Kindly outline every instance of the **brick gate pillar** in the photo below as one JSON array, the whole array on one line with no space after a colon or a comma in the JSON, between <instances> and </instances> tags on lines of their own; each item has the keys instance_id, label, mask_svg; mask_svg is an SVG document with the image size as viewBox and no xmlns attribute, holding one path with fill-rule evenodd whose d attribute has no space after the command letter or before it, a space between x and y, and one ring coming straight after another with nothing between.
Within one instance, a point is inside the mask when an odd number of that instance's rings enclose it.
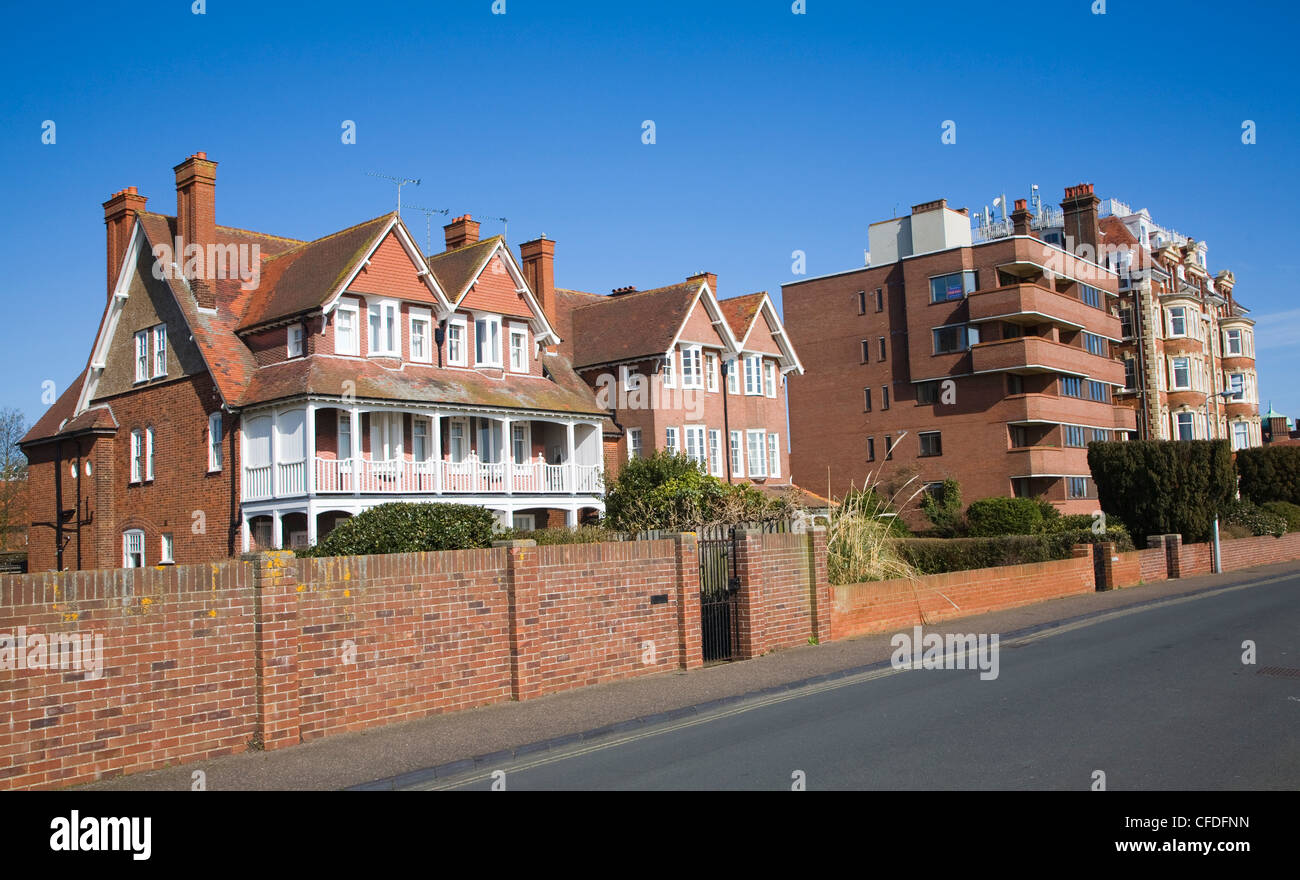
<instances>
[{"instance_id":1,"label":"brick gate pillar","mask_svg":"<svg viewBox=\"0 0 1300 880\"><path fill-rule=\"evenodd\" d=\"M675 539L678 622L678 665L684 669L700 668L703 664L698 535L694 532L678 533Z\"/></svg>"}]
</instances>

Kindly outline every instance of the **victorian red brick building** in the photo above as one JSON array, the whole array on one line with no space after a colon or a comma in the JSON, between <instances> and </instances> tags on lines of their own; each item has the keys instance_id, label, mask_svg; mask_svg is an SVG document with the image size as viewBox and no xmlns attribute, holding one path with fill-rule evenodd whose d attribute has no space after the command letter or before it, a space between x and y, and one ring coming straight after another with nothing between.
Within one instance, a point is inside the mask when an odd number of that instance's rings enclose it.
<instances>
[{"instance_id":1,"label":"victorian red brick building","mask_svg":"<svg viewBox=\"0 0 1300 880\"><path fill-rule=\"evenodd\" d=\"M505 522L525 527L576 520L602 510L602 427L607 414L555 346L561 341L528 279L537 275L537 242L523 246L534 258L518 262L500 237L478 240L478 224L464 216L447 225L445 251L424 256L396 214L385 215L309 242L218 225L215 208L216 164L200 152L175 167L177 215L154 214L133 186L104 202L107 237L107 303L86 366L23 440L31 481L30 571L205 561L257 547L286 547L314 541L347 516L389 499L461 501L489 507Z\"/></svg>"}]
</instances>

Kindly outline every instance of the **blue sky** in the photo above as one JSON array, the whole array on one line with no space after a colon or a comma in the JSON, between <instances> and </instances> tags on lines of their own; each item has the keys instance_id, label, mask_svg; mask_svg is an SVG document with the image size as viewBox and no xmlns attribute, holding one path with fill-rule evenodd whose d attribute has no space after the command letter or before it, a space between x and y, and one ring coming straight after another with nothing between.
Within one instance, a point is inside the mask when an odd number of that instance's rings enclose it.
<instances>
[{"instance_id":1,"label":"blue sky","mask_svg":"<svg viewBox=\"0 0 1300 880\"><path fill-rule=\"evenodd\" d=\"M589 290L668 284L700 270L716 272L724 298L792 281L790 252L804 250L810 275L860 266L869 223L936 197L978 211L1000 193L1024 198L1033 182L1054 202L1065 186L1084 181L1208 245L1211 271L1234 270L1237 296L1257 317L1261 401L1300 415L1300 304L1292 295L1300 269L1295 220L1298 193L1295 11L1279 4L1107 0L1105 15L1092 14L1092 0L902 3L806 1L807 14L793 15L790 3L505 1L505 15L493 15L491 1L259 4L209 0L200 16L185 2L130 5L43 3L5 11L0 169L9 206L4 223L7 320L0 327L0 405L40 416L42 381L67 382L83 367L101 315L105 283L102 201L122 186L137 185L155 211L175 212L173 165L199 149L218 161L217 222L309 240L393 209L394 189L366 171L422 178L403 202L475 215L492 235L506 216L513 245L543 233L557 240L557 284ZM957 122L957 144L940 144L942 121ZM356 121L357 143L340 143L342 120ZM1258 143L1241 144L1242 121L1256 122ZM424 215L409 210L405 221L423 239ZM56 122L56 144L41 144L43 121ZM644 120L655 122L656 144L641 143Z\"/></svg>"}]
</instances>

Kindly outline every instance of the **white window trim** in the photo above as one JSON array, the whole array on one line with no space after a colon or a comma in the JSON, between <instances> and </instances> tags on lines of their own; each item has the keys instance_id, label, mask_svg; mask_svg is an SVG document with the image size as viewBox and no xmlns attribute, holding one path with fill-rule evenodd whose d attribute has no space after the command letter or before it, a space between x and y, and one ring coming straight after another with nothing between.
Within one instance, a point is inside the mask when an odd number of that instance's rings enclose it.
<instances>
[{"instance_id":1,"label":"white window trim","mask_svg":"<svg viewBox=\"0 0 1300 880\"><path fill-rule=\"evenodd\" d=\"M336 445L336 459L347 462L356 456L356 442L352 430L351 413L347 410L337 410L338 424L335 435ZM345 432L348 437L348 454L346 458L343 456L342 437Z\"/></svg>"},{"instance_id":2,"label":"white window trim","mask_svg":"<svg viewBox=\"0 0 1300 880\"><path fill-rule=\"evenodd\" d=\"M401 320L400 302L392 299L372 299L367 302L367 356L396 357L400 358L402 345ZM381 348L376 346L376 340L370 330L370 315L378 310L380 335L382 337L387 326L387 312L391 310L393 314L393 328L394 338L390 347Z\"/></svg>"},{"instance_id":3,"label":"white window trim","mask_svg":"<svg viewBox=\"0 0 1300 880\"><path fill-rule=\"evenodd\" d=\"M153 346L152 359L152 378L158 378L165 377L167 373L166 334L166 327L163 323L152 328L152 342Z\"/></svg>"},{"instance_id":4,"label":"white window trim","mask_svg":"<svg viewBox=\"0 0 1300 880\"><path fill-rule=\"evenodd\" d=\"M130 543L132 538L138 538L139 544L140 568L147 566L145 539L143 530L137 529L130 529L123 532L122 558L123 568L129 568L134 567L129 564L130 549Z\"/></svg>"},{"instance_id":5,"label":"white window trim","mask_svg":"<svg viewBox=\"0 0 1300 880\"><path fill-rule=\"evenodd\" d=\"M512 372L523 373L528 373L530 368L529 361L529 342L527 325L519 322L510 322L508 326L507 337L508 342L507 353L509 368ZM519 367L514 366L514 340L521 335L523 341L520 348L522 363Z\"/></svg>"},{"instance_id":6,"label":"white window trim","mask_svg":"<svg viewBox=\"0 0 1300 880\"><path fill-rule=\"evenodd\" d=\"M289 358L296 358L305 355L305 327L302 323L288 325L286 332L286 356Z\"/></svg>"},{"instance_id":7,"label":"white window trim","mask_svg":"<svg viewBox=\"0 0 1300 880\"><path fill-rule=\"evenodd\" d=\"M143 462L144 436L140 429L133 429L130 436L130 484L138 484L143 482L144 466Z\"/></svg>"},{"instance_id":8,"label":"white window trim","mask_svg":"<svg viewBox=\"0 0 1300 880\"><path fill-rule=\"evenodd\" d=\"M145 430L145 471L144 482L150 482L154 480L154 458L155 434L153 426L147 426Z\"/></svg>"},{"instance_id":9,"label":"white window trim","mask_svg":"<svg viewBox=\"0 0 1300 880\"><path fill-rule=\"evenodd\" d=\"M174 564L174 534L169 532L160 534L160 564Z\"/></svg>"},{"instance_id":10,"label":"white window trim","mask_svg":"<svg viewBox=\"0 0 1300 880\"><path fill-rule=\"evenodd\" d=\"M740 430L732 430L730 434L728 451L732 460L732 477L745 477L745 457L746 453L744 432Z\"/></svg>"},{"instance_id":11,"label":"white window trim","mask_svg":"<svg viewBox=\"0 0 1300 880\"><path fill-rule=\"evenodd\" d=\"M780 477L781 473L780 462L780 452L779 435L775 433L768 433L766 439L767 447L766 451L768 460L767 464L769 477Z\"/></svg>"},{"instance_id":12,"label":"white window trim","mask_svg":"<svg viewBox=\"0 0 1300 880\"><path fill-rule=\"evenodd\" d=\"M676 426L667 426L665 432L665 450L673 454L680 454L682 450L680 443L679 430Z\"/></svg>"},{"instance_id":13,"label":"white window trim","mask_svg":"<svg viewBox=\"0 0 1300 880\"><path fill-rule=\"evenodd\" d=\"M762 365L763 359L761 355L746 355L744 361L744 392L746 396L763 396L763 369ZM751 384L751 376L754 380Z\"/></svg>"},{"instance_id":14,"label":"white window trim","mask_svg":"<svg viewBox=\"0 0 1300 880\"><path fill-rule=\"evenodd\" d=\"M728 361L729 367L729 371L727 375L727 393L734 395L740 395L740 374L742 367L742 361L739 356Z\"/></svg>"},{"instance_id":15,"label":"white window trim","mask_svg":"<svg viewBox=\"0 0 1300 880\"><path fill-rule=\"evenodd\" d=\"M457 366L468 366L468 350L470 343L468 336L468 318L463 315L455 315L449 319L447 331L447 364ZM454 326L460 330L460 348L459 357L454 357L451 344L451 330Z\"/></svg>"},{"instance_id":16,"label":"white window trim","mask_svg":"<svg viewBox=\"0 0 1300 880\"><path fill-rule=\"evenodd\" d=\"M1187 331L1190 318L1187 311L1186 307L1172 306L1167 309L1167 329L1169 338L1185 338L1191 335ZM1182 311L1183 333L1178 333L1174 332L1174 315L1175 311Z\"/></svg>"},{"instance_id":17,"label":"white window trim","mask_svg":"<svg viewBox=\"0 0 1300 880\"><path fill-rule=\"evenodd\" d=\"M682 384L682 389L704 389L704 362L702 348L698 343L693 345L683 345L680 350L681 354ZM688 380L687 369L688 363L694 368Z\"/></svg>"},{"instance_id":18,"label":"white window trim","mask_svg":"<svg viewBox=\"0 0 1300 880\"><path fill-rule=\"evenodd\" d=\"M707 433L709 472L713 475L721 478L724 474L724 466L721 430L717 429L709 429Z\"/></svg>"},{"instance_id":19,"label":"white window trim","mask_svg":"<svg viewBox=\"0 0 1300 880\"><path fill-rule=\"evenodd\" d=\"M509 452L511 460L518 464L527 464L531 459L531 451L533 447L531 433L531 422L512 422L511 429ZM523 459L516 459L514 443L517 431L523 431Z\"/></svg>"},{"instance_id":20,"label":"white window trim","mask_svg":"<svg viewBox=\"0 0 1300 880\"><path fill-rule=\"evenodd\" d=\"M640 428L628 428L627 456L628 460L638 457L642 454L643 450L642 443L642 432ZM635 443L632 441L635 437Z\"/></svg>"},{"instance_id":21,"label":"white window trim","mask_svg":"<svg viewBox=\"0 0 1300 880\"><path fill-rule=\"evenodd\" d=\"M209 414L208 427L208 473L220 472L223 466L222 455L222 444L224 440L222 415L220 411Z\"/></svg>"},{"instance_id":22,"label":"white window trim","mask_svg":"<svg viewBox=\"0 0 1300 880\"><path fill-rule=\"evenodd\" d=\"M432 313L428 308L410 307L408 317L408 343L411 361L419 363L433 363L433 330ZM417 356L414 349L416 335L415 328L417 324L424 324L424 338L425 350L423 356Z\"/></svg>"},{"instance_id":23,"label":"white window trim","mask_svg":"<svg viewBox=\"0 0 1300 880\"><path fill-rule=\"evenodd\" d=\"M360 356L360 338L361 334L360 315L360 303L358 299L345 298L340 300L336 310L338 314L335 319L334 346L335 354L356 356ZM344 348L341 343L340 327L343 313L347 313L351 316L352 326L351 348Z\"/></svg>"},{"instance_id":24,"label":"white window trim","mask_svg":"<svg viewBox=\"0 0 1300 880\"><path fill-rule=\"evenodd\" d=\"M706 390L710 392L718 392L718 357L714 352L705 353L704 360Z\"/></svg>"},{"instance_id":25,"label":"white window trim","mask_svg":"<svg viewBox=\"0 0 1300 880\"><path fill-rule=\"evenodd\" d=\"M475 367L503 368L502 358L502 336L503 322L500 315L493 314L474 315L475 333L474 343L475 355ZM488 332L496 339L497 356L495 360L484 359L484 352L480 350L478 332L479 323L484 323L493 329Z\"/></svg>"},{"instance_id":26,"label":"white window trim","mask_svg":"<svg viewBox=\"0 0 1300 880\"><path fill-rule=\"evenodd\" d=\"M766 461L767 457L766 432L760 429L752 429L745 432L745 449L748 461L748 476L755 478L765 478L767 474ZM758 456L754 456L755 444L759 452ZM758 439L757 444L753 443L756 436Z\"/></svg>"},{"instance_id":27,"label":"white window trim","mask_svg":"<svg viewBox=\"0 0 1300 880\"><path fill-rule=\"evenodd\" d=\"M686 425L683 430L683 451L707 472L708 464L707 439L707 431L704 425ZM691 453L692 437L696 440L695 445L695 455Z\"/></svg>"},{"instance_id":28,"label":"white window trim","mask_svg":"<svg viewBox=\"0 0 1300 880\"><path fill-rule=\"evenodd\" d=\"M662 371L661 384L663 388L672 388L676 387L676 380L677 354L675 349L667 353Z\"/></svg>"},{"instance_id":29,"label":"white window trim","mask_svg":"<svg viewBox=\"0 0 1300 880\"><path fill-rule=\"evenodd\" d=\"M150 331L146 329L135 333L135 383L149 381L150 363Z\"/></svg>"},{"instance_id":30,"label":"white window trim","mask_svg":"<svg viewBox=\"0 0 1300 880\"><path fill-rule=\"evenodd\" d=\"M763 360L763 375L765 396L772 398L777 397L777 390L776 367L775 363L769 360Z\"/></svg>"},{"instance_id":31,"label":"white window trim","mask_svg":"<svg viewBox=\"0 0 1300 880\"><path fill-rule=\"evenodd\" d=\"M1188 357L1170 357L1169 362L1170 390L1176 391L1187 390L1192 390L1193 383L1192 378L1192 359ZM1178 385L1176 361L1183 360L1187 362L1186 374L1187 376L1187 384L1183 385Z\"/></svg>"}]
</instances>

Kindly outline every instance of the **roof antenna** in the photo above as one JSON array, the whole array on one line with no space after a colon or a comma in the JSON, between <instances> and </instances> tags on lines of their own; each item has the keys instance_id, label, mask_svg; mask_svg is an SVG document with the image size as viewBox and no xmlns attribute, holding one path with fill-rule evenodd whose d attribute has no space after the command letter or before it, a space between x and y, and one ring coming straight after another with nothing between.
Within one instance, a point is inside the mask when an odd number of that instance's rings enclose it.
<instances>
[{"instance_id":1,"label":"roof antenna","mask_svg":"<svg viewBox=\"0 0 1300 880\"><path fill-rule=\"evenodd\" d=\"M486 219L493 219L501 221L503 224L503 231L502 238L508 241L508 218L504 217L486 217Z\"/></svg>"},{"instance_id":2,"label":"roof antenna","mask_svg":"<svg viewBox=\"0 0 1300 880\"><path fill-rule=\"evenodd\" d=\"M450 209L431 209L414 205L407 205L408 208L419 211L425 214L426 218L426 253L432 253L431 242L431 216L435 214L440 214L447 215Z\"/></svg>"},{"instance_id":3,"label":"roof antenna","mask_svg":"<svg viewBox=\"0 0 1300 880\"><path fill-rule=\"evenodd\" d=\"M401 206L401 189L403 185L409 184L420 185L420 179L402 178L392 176L376 172L367 172L368 175L384 179L396 184L397 188L397 211L400 216Z\"/></svg>"}]
</instances>

